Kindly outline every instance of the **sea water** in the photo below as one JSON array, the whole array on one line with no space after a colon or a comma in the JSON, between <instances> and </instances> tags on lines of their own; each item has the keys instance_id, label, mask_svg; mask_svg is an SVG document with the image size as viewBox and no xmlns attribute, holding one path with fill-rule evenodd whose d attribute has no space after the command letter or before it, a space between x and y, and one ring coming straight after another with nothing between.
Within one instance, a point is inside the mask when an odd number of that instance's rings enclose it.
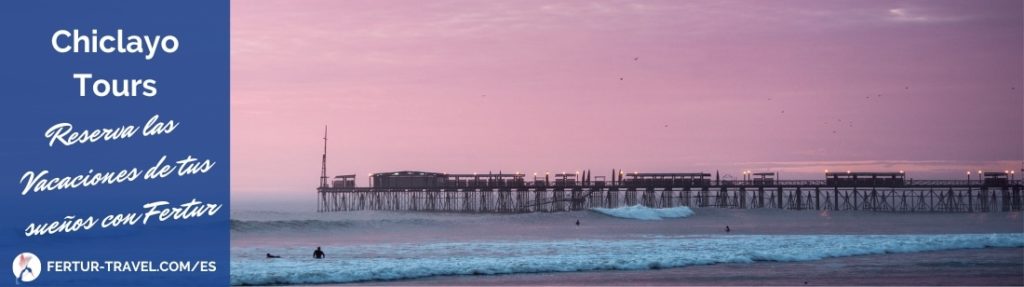
<instances>
[{"instance_id":1,"label":"sea water","mask_svg":"<svg viewBox=\"0 0 1024 287\"><path fill-rule=\"evenodd\" d=\"M892 234L891 230L880 230L890 234L749 234L701 232L686 234L667 232L603 232L624 226L651 224L648 220L673 221L651 226L653 230L686 228L691 218L698 218L690 208L658 210L635 206L574 215L570 213L531 215L429 215L417 213L370 213L299 215L284 213L260 213L232 221L233 233L231 279L232 285L278 285L340 283L411 279L446 275L485 275L616 270L648 270L729 263L775 262L805 262L849 256L880 254L899 254L930 251L1014 247L1024 247L1024 232L1003 233ZM327 259L312 260L313 243L327 252ZM576 217L584 218L582 227L559 223L552 225L553 220L568 222ZM275 259L266 258L267 253L283 256Z\"/></svg>"},{"instance_id":2,"label":"sea water","mask_svg":"<svg viewBox=\"0 0 1024 287\"><path fill-rule=\"evenodd\" d=\"M321 260L311 260L306 248L233 248L231 283L235 285L266 285L334 283L407 279L445 275L485 275L521 273L656 269L726 263L749 263L759 261L795 262L847 256L995 247L1024 247L1024 234L958 234L953 235L797 235L679 236L608 240L508 241L340 246L325 246L329 258ZM277 259L265 259L266 252L290 256Z\"/></svg>"}]
</instances>

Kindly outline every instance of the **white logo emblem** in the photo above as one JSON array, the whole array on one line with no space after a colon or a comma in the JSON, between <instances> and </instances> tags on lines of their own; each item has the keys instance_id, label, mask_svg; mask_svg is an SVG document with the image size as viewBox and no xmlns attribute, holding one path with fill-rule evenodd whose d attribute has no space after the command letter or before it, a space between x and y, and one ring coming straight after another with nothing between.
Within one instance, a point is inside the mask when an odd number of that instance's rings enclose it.
<instances>
[{"instance_id":1,"label":"white logo emblem","mask_svg":"<svg viewBox=\"0 0 1024 287\"><path fill-rule=\"evenodd\" d=\"M16 256L13 262L12 267L16 280L16 284L20 284L22 282L30 282L35 280L41 274L41 263L39 258L34 253L24 252Z\"/></svg>"}]
</instances>

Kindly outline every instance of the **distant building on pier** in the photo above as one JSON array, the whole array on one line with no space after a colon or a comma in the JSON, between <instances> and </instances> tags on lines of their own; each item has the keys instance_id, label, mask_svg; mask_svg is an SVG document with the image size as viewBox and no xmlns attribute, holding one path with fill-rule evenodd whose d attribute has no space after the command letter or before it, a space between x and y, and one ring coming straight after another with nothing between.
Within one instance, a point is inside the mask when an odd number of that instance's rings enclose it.
<instances>
[{"instance_id":1,"label":"distant building on pier","mask_svg":"<svg viewBox=\"0 0 1024 287\"><path fill-rule=\"evenodd\" d=\"M984 172L984 186L1005 186L1009 185L1009 174L1004 172Z\"/></svg>"},{"instance_id":2,"label":"distant building on pier","mask_svg":"<svg viewBox=\"0 0 1024 287\"><path fill-rule=\"evenodd\" d=\"M495 187L525 187L524 174L505 174L501 173L495 174L491 173L485 174L451 174L434 172L414 171L397 171L395 172L386 172L371 174L370 177L371 186L377 188L390 188L394 189L415 188L472 188Z\"/></svg>"},{"instance_id":3,"label":"distant building on pier","mask_svg":"<svg viewBox=\"0 0 1024 287\"><path fill-rule=\"evenodd\" d=\"M332 183L332 187L337 188L355 188L355 177L354 173L349 175L339 175L334 177Z\"/></svg>"},{"instance_id":4,"label":"distant building on pier","mask_svg":"<svg viewBox=\"0 0 1024 287\"><path fill-rule=\"evenodd\" d=\"M643 187L647 186L656 187L679 186L708 186L711 182L711 174L707 173L625 173L622 181L622 185L629 186Z\"/></svg>"},{"instance_id":5,"label":"distant building on pier","mask_svg":"<svg viewBox=\"0 0 1024 287\"><path fill-rule=\"evenodd\" d=\"M902 172L851 172L830 172L826 173L826 185L843 187L852 186L901 186L905 184L905 174Z\"/></svg>"},{"instance_id":6,"label":"distant building on pier","mask_svg":"<svg viewBox=\"0 0 1024 287\"><path fill-rule=\"evenodd\" d=\"M759 172L757 173L752 173L752 177L751 180L754 185L763 186L769 186L774 185L776 178L776 173L772 172Z\"/></svg>"}]
</instances>

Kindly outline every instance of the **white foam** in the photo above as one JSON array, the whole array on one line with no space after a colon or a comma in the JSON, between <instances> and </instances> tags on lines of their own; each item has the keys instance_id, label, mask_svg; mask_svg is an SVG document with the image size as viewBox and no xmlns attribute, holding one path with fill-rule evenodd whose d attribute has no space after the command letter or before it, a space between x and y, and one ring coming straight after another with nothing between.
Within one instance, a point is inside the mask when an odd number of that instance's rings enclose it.
<instances>
[{"instance_id":1,"label":"white foam","mask_svg":"<svg viewBox=\"0 0 1024 287\"><path fill-rule=\"evenodd\" d=\"M610 216L629 219L650 220L659 220L667 218L682 218L692 216L695 212L688 207L683 206L670 208L651 208L641 205L633 205L635 206L630 206L614 208L594 208L591 210Z\"/></svg>"},{"instance_id":2,"label":"white foam","mask_svg":"<svg viewBox=\"0 0 1024 287\"><path fill-rule=\"evenodd\" d=\"M474 275L607 270L640 270L724 263L745 263L757 261L810 261L833 257L995 247L1024 247L1024 233L1003 234L878 235L736 235L668 236L615 240L587 240L467 242L424 244L388 244L345 246L324 246L328 259L313 261L311 248L232 248L231 285L276 285L342 283L381 280L394 280L449 275ZM280 259L264 259L266 252L285 256Z\"/></svg>"}]
</instances>

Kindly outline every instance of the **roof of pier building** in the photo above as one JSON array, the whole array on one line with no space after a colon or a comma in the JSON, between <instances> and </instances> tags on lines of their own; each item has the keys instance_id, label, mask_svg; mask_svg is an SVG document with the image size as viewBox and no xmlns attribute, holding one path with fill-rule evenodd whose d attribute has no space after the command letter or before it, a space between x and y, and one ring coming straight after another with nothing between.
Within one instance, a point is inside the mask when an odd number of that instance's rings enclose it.
<instances>
[{"instance_id":1,"label":"roof of pier building","mask_svg":"<svg viewBox=\"0 0 1024 287\"><path fill-rule=\"evenodd\" d=\"M434 172L414 171L394 171L392 172L381 172L372 174L370 175L376 177L380 176L384 177L403 176L414 176L418 177L423 176L443 176L446 174Z\"/></svg>"},{"instance_id":2,"label":"roof of pier building","mask_svg":"<svg viewBox=\"0 0 1024 287\"><path fill-rule=\"evenodd\" d=\"M899 172L827 172L826 175L828 177L856 177L860 178L881 177L903 177L905 174L901 171Z\"/></svg>"},{"instance_id":3,"label":"roof of pier building","mask_svg":"<svg viewBox=\"0 0 1024 287\"><path fill-rule=\"evenodd\" d=\"M624 173L625 176L643 178L682 178L705 177L709 177L712 175L708 173L639 173L636 172L632 173Z\"/></svg>"}]
</instances>

